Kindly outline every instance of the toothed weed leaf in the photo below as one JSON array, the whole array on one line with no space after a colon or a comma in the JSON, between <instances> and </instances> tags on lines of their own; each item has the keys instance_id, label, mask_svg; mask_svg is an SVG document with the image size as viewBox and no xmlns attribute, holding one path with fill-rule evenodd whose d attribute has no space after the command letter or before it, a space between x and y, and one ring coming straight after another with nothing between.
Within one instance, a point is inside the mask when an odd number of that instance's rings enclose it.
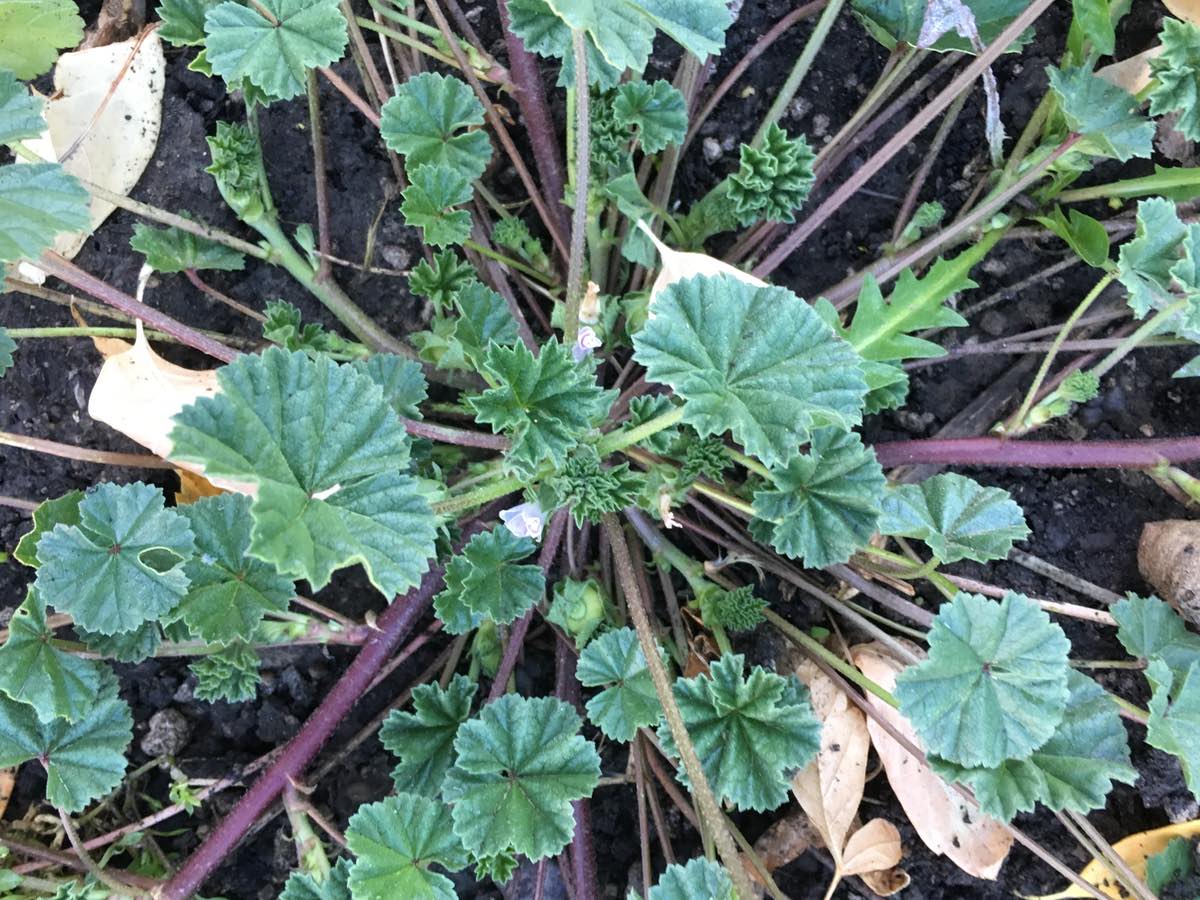
<instances>
[{"instance_id":1,"label":"toothed weed leaf","mask_svg":"<svg viewBox=\"0 0 1200 900\"><path fill-rule=\"evenodd\" d=\"M160 273L176 273L188 270L206 270L240 271L244 268L245 260L243 254L214 241L208 240L174 227L157 228L141 223L135 223L133 236L130 240L130 247L145 257L147 264Z\"/></svg>"},{"instance_id":2,"label":"toothed weed leaf","mask_svg":"<svg viewBox=\"0 0 1200 900\"><path fill-rule=\"evenodd\" d=\"M1192 663L1184 673L1177 676L1163 659L1153 659L1145 672L1154 689L1148 705L1150 716L1147 725L1146 742L1177 757L1181 765L1186 783L1194 797L1200 798L1200 662Z\"/></svg>"},{"instance_id":3,"label":"toothed weed leaf","mask_svg":"<svg viewBox=\"0 0 1200 900\"><path fill-rule=\"evenodd\" d=\"M413 360L386 353L375 353L365 360L356 360L351 363L352 367L369 377L381 390L385 400L398 416L414 419L422 418L420 405L427 397L427 384L420 364Z\"/></svg>"},{"instance_id":4,"label":"toothed weed leaf","mask_svg":"<svg viewBox=\"0 0 1200 900\"><path fill-rule=\"evenodd\" d=\"M433 73L423 73L410 78L398 87L397 93L384 104L381 110L380 134L388 147L404 156L406 167L411 176L418 167L427 165L453 172L470 184L482 176L491 158L492 150L486 134L477 128L484 124L484 109L469 86L459 78Z\"/></svg>"},{"instance_id":5,"label":"toothed weed leaf","mask_svg":"<svg viewBox=\"0 0 1200 900\"><path fill-rule=\"evenodd\" d=\"M476 272L472 266L462 261L458 254L450 250L440 250L432 254L432 261L422 260L411 271L409 285L411 292L427 299L432 303L436 312L440 312L449 307L458 292L477 280Z\"/></svg>"},{"instance_id":6,"label":"toothed weed leaf","mask_svg":"<svg viewBox=\"0 0 1200 900\"><path fill-rule=\"evenodd\" d=\"M348 880L352 861L343 857L336 862L324 880L318 883L312 874L295 870L288 878L278 900L352 900Z\"/></svg>"},{"instance_id":7,"label":"toothed weed leaf","mask_svg":"<svg viewBox=\"0 0 1200 900\"><path fill-rule=\"evenodd\" d=\"M453 882L443 874L429 870L432 864L454 871L466 866L470 859L451 826L450 810L438 800L407 793L401 793L377 802L361 806L348 823L346 833L347 846L356 858L350 869L348 883L355 900L390 900L401 897L417 900L456 900Z\"/></svg>"},{"instance_id":8,"label":"toothed weed leaf","mask_svg":"<svg viewBox=\"0 0 1200 900\"><path fill-rule=\"evenodd\" d=\"M1062 631L1035 603L1023 595L1009 592L998 602L976 595L962 593L941 607L929 631L929 658L899 674L894 691L903 714L913 725L928 752L963 766L993 768L1007 759L1024 759L1051 738L1065 714L1068 699L1069 643Z\"/></svg>"},{"instance_id":9,"label":"toothed weed leaf","mask_svg":"<svg viewBox=\"0 0 1200 900\"><path fill-rule=\"evenodd\" d=\"M44 501L33 511L33 528L22 536L13 553L14 558L28 567L37 568L39 564L36 555L37 546L43 536L54 528L56 524L78 525L80 521L79 507L85 495L82 491L75 490L56 498Z\"/></svg>"},{"instance_id":10,"label":"toothed weed leaf","mask_svg":"<svg viewBox=\"0 0 1200 900\"><path fill-rule=\"evenodd\" d=\"M11 144L20 140L39 137L46 128L46 122L42 116L42 101L32 95L27 87L17 79L12 72L0 68L0 144Z\"/></svg>"},{"instance_id":11,"label":"toothed weed leaf","mask_svg":"<svg viewBox=\"0 0 1200 900\"><path fill-rule=\"evenodd\" d=\"M285 612L296 591L293 582L269 565L248 555L251 539L251 499L243 495L225 493L179 507L179 512L188 522L195 537L195 555L185 564L184 571L190 582L186 596L169 615L169 621L183 621L194 636L207 642L224 644L239 638L249 638L267 612Z\"/></svg>"},{"instance_id":12,"label":"toothed weed leaf","mask_svg":"<svg viewBox=\"0 0 1200 900\"><path fill-rule=\"evenodd\" d=\"M1019 812L1032 811L1038 802L1055 811L1069 810L1084 813L1103 806L1114 780L1132 784L1138 776L1131 763L1127 736L1116 706L1111 697L1092 679L1072 669L1068 679L1069 694L1063 718L1050 738L1026 759L1007 759L995 767L962 767L935 757L930 758L931 768L948 781L960 781L971 787L983 811L1004 821L1010 821Z\"/></svg>"},{"instance_id":13,"label":"toothed weed leaf","mask_svg":"<svg viewBox=\"0 0 1200 900\"><path fill-rule=\"evenodd\" d=\"M478 716L462 725L455 740L456 762L443 783L443 796L453 804L454 830L469 851L479 857L511 850L535 860L558 853L571 839L574 829L571 801L591 796L600 776L600 759L593 745L578 734L582 722L569 705L554 698L525 698L509 694L485 706Z\"/></svg>"},{"instance_id":14,"label":"toothed weed leaf","mask_svg":"<svg viewBox=\"0 0 1200 900\"><path fill-rule=\"evenodd\" d=\"M78 812L119 785L126 770L125 751L132 737L132 718L127 704L119 698L115 676L102 671L98 693L83 716L71 723L62 718L43 723L29 706L0 697L0 766L15 766L30 760L39 760L47 774L46 800L70 813Z\"/></svg>"},{"instance_id":15,"label":"toothed weed leaf","mask_svg":"<svg viewBox=\"0 0 1200 900\"><path fill-rule=\"evenodd\" d=\"M205 18L206 54L213 71L232 85L244 79L261 89L269 99L289 99L305 92L307 70L330 65L342 57L348 40L346 24L336 0L259 0L261 10L230 0L208 11Z\"/></svg>"},{"instance_id":16,"label":"toothed weed leaf","mask_svg":"<svg viewBox=\"0 0 1200 900\"><path fill-rule=\"evenodd\" d=\"M35 260L53 245L58 233L87 230L90 226L89 195L76 178L68 173L58 163L35 163L27 165L0 165L0 220L6 224L0 231L0 262L11 262L24 258Z\"/></svg>"},{"instance_id":17,"label":"toothed weed leaf","mask_svg":"<svg viewBox=\"0 0 1200 900\"><path fill-rule=\"evenodd\" d=\"M646 380L670 386L684 401L684 422L693 426L701 436L729 432L748 452L770 466L786 465L815 428L827 425L848 428L859 423L865 387L855 350L835 335L809 305L784 288L754 286L728 275L692 277L670 285L654 300L651 320L634 336L635 358L647 368Z\"/></svg>"},{"instance_id":18,"label":"toothed weed leaf","mask_svg":"<svg viewBox=\"0 0 1200 900\"><path fill-rule=\"evenodd\" d=\"M453 588L448 577L446 590L434 601L440 617L444 605L449 602L455 609L459 603L469 611L471 628L485 617L499 624L507 624L517 619L542 598L545 588L545 576L540 567L532 564L516 565L519 561L529 556L537 547L531 539L513 535L507 528L501 525L473 537L451 564L455 566ZM456 620L445 622L453 633L461 633ZM455 619L453 613L447 611L447 618Z\"/></svg>"},{"instance_id":19,"label":"toothed weed leaf","mask_svg":"<svg viewBox=\"0 0 1200 900\"><path fill-rule=\"evenodd\" d=\"M1127 161L1132 158L1148 158L1152 155L1155 124L1140 113L1136 99L1125 90L1083 68L1065 70L1047 67L1051 89L1057 97L1069 130L1084 136L1075 148L1093 155Z\"/></svg>"},{"instance_id":20,"label":"toothed weed leaf","mask_svg":"<svg viewBox=\"0 0 1200 900\"><path fill-rule=\"evenodd\" d=\"M198 679L193 695L198 699L210 702L220 700L235 703L254 699L260 679L259 670L260 662L257 654L247 641L234 641L214 652L196 659L189 667Z\"/></svg>"},{"instance_id":21,"label":"toothed weed leaf","mask_svg":"<svg viewBox=\"0 0 1200 900\"><path fill-rule=\"evenodd\" d=\"M437 522L416 479L403 473L409 462L410 440L379 387L365 374L322 357L314 360L303 353L270 348L259 355L245 355L218 370L220 393L187 406L175 418L173 456L202 464L206 472L258 485L251 509L252 528L249 555L274 566L280 574L308 580L316 591L328 584L333 571L361 562L372 583L390 599L418 583L433 553Z\"/></svg>"},{"instance_id":22,"label":"toothed weed leaf","mask_svg":"<svg viewBox=\"0 0 1200 900\"><path fill-rule=\"evenodd\" d=\"M452 301L459 314L455 321L454 338L461 346L464 357L475 367L481 366L486 360L488 349L493 342L502 346L515 345L520 339L517 324L503 297L495 291L474 280L456 292Z\"/></svg>"},{"instance_id":23,"label":"toothed weed leaf","mask_svg":"<svg viewBox=\"0 0 1200 900\"><path fill-rule=\"evenodd\" d=\"M411 184L401 193L404 199L400 209L407 225L421 229L425 243L438 247L463 244L470 236L471 216L467 210L452 208L469 202L474 194L470 182L455 169L424 164L409 173Z\"/></svg>"},{"instance_id":24,"label":"toothed weed leaf","mask_svg":"<svg viewBox=\"0 0 1200 900\"><path fill-rule=\"evenodd\" d=\"M265 320L262 324L263 338L290 351L302 350L311 355L321 353L347 353L357 348L365 353L365 348L355 345L336 334L325 330L321 325L314 323L303 323L300 310L292 304L282 300L268 301L265 310Z\"/></svg>"},{"instance_id":25,"label":"toothed weed leaf","mask_svg":"<svg viewBox=\"0 0 1200 900\"><path fill-rule=\"evenodd\" d=\"M1130 655L1147 660L1160 659L1167 665L1176 678L1182 678L1194 662L1200 662L1200 636L1188 630L1182 618L1165 602L1156 597L1140 597L1132 595L1112 605L1110 611L1118 625L1117 638Z\"/></svg>"},{"instance_id":26,"label":"toothed weed leaf","mask_svg":"<svg viewBox=\"0 0 1200 900\"><path fill-rule=\"evenodd\" d=\"M77 721L89 712L96 699L100 688L102 669L96 662L69 653L54 646L54 631L47 627L45 606L35 588L31 588L22 604L14 612L8 626L8 638L0 649L0 690L12 700L30 706L40 721L49 722L58 719Z\"/></svg>"},{"instance_id":27,"label":"toothed weed leaf","mask_svg":"<svg viewBox=\"0 0 1200 900\"><path fill-rule=\"evenodd\" d=\"M603 515L617 512L635 503L643 484L642 480L630 470L628 464L621 463L604 467L596 450L589 446L581 446L571 454L560 469L545 481L542 491L542 505L546 508L569 508L576 524L581 527L586 520L598 524Z\"/></svg>"},{"instance_id":28,"label":"toothed weed leaf","mask_svg":"<svg viewBox=\"0 0 1200 900\"><path fill-rule=\"evenodd\" d=\"M586 703L588 718L610 739L624 743L632 740L638 729L655 725L663 713L636 633L629 627L608 632L589 642L580 654L575 674L583 686L604 688Z\"/></svg>"},{"instance_id":29,"label":"toothed weed leaf","mask_svg":"<svg viewBox=\"0 0 1200 900\"><path fill-rule=\"evenodd\" d=\"M79 15L76 3L71 0L0 0L0 69L11 70L19 79L31 79L48 71L57 59L59 49L75 46L83 37L83 21Z\"/></svg>"},{"instance_id":30,"label":"toothed weed leaf","mask_svg":"<svg viewBox=\"0 0 1200 900\"><path fill-rule=\"evenodd\" d=\"M528 50L543 57L557 58L563 62L557 83L561 87L574 86L575 80L571 29L544 0L506 0L510 19L510 30L521 39ZM589 36L585 41L586 67L589 84L605 89L613 88L620 80L622 71L609 63Z\"/></svg>"},{"instance_id":31,"label":"toothed weed leaf","mask_svg":"<svg viewBox=\"0 0 1200 900\"><path fill-rule=\"evenodd\" d=\"M924 541L939 560L946 563L968 558L980 562L1006 558L1015 541L1025 540L1029 533L1022 510L1004 489L983 486L965 476L949 473L931 477L918 484L901 485L884 492L882 500L882 515L877 526L882 534L916 538Z\"/></svg>"},{"instance_id":32,"label":"toothed weed leaf","mask_svg":"<svg viewBox=\"0 0 1200 900\"><path fill-rule=\"evenodd\" d=\"M506 347L490 344L482 368L495 386L481 394L467 397L467 404L474 412L478 422L491 426L494 433L506 433L514 442L506 457L507 467L523 477L531 477L542 464L548 462L557 468L565 463L569 452L588 431L597 425L615 398L617 392L597 386L591 365L574 362L569 349L552 340L541 346L537 357L522 344Z\"/></svg>"},{"instance_id":33,"label":"toothed weed leaf","mask_svg":"<svg viewBox=\"0 0 1200 900\"><path fill-rule=\"evenodd\" d=\"M1128 305L1139 318L1172 305L1183 295L1194 297L1200 293L1200 226L1185 223L1180 219L1175 203L1160 197L1140 201L1137 208L1135 238L1121 245L1118 257L1118 278L1128 291ZM1200 331L1200 303L1193 302L1184 317L1184 327Z\"/></svg>"},{"instance_id":34,"label":"toothed weed leaf","mask_svg":"<svg viewBox=\"0 0 1200 900\"><path fill-rule=\"evenodd\" d=\"M672 690L703 769L716 796L743 810L766 811L786 803L791 773L809 763L819 750L820 724L814 714L805 690L795 678L783 678L756 665L744 676L744 659L742 655L726 653L710 666L710 674L677 679ZM669 754L678 755L670 730L664 722L658 729L658 737Z\"/></svg>"},{"instance_id":35,"label":"toothed weed leaf","mask_svg":"<svg viewBox=\"0 0 1200 900\"><path fill-rule=\"evenodd\" d=\"M1173 127L1190 140L1200 139L1200 37L1200 29L1194 24L1165 16L1160 34L1162 53L1149 60L1150 71L1154 78L1148 94L1150 114L1156 116L1179 112Z\"/></svg>"},{"instance_id":36,"label":"toothed weed leaf","mask_svg":"<svg viewBox=\"0 0 1200 900\"><path fill-rule=\"evenodd\" d=\"M657 153L672 144L681 144L686 134L688 122L686 104L680 91L668 82L660 80L654 82L632 81L618 86L613 103L613 112L617 123L627 128L636 129L638 142L647 153Z\"/></svg>"},{"instance_id":37,"label":"toothed weed leaf","mask_svg":"<svg viewBox=\"0 0 1200 900\"><path fill-rule=\"evenodd\" d=\"M864 447L858 434L833 428L824 428L814 431L808 453L794 457L785 468L772 470L772 489L755 491L751 529L755 537L769 543L786 556L804 560L807 566L815 568L846 561L871 538L880 514L880 502L886 483L882 470L872 451Z\"/></svg>"},{"instance_id":38,"label":"toothed weed leaf","mask_svg":"<svg viewBox=\"0 0 1200 900\"><path fill-rule=\"evenodd\" d=\"M445 774L454 763L454 740L460 725L470 717L471 704L478 686L464 675L456 675L444 690L436 683L418 685L412 692L413 712L393 710L381 727L379 736L384 748L401 760L391 773L397 790L429 797L438 797Z\"/></svg>"},{"instance_id":39,"label":"toothed weed leaf","mask_svg":"<svg viewBox=\"0 0 1200 900\"><path fill-rule=\"evenodd\" d=\"M196 46L204 44L206 36L204 29L205 18L208 12L221 4L224 0L160 0L156 10L161 23L157 32L161 39L177 46Z\"/></svg>"},{"instance_id":40,"label":"toothed weed leaf","mask_svg":"<svg viewBox=\"0 0 1200 900\"><path fill-rule=\"evenodd\" d=\"M657 885L651 888L647 900L695 900L700 897L709 900L738 900L729 873L716 862L699 857L690 860L684 865L674 864L668 865Z\"/></svg>"},{"instance_id":41,"label":"toothed weed leaf","mask_svg":"<svg viewBox=\"0 0 1200 900\"><path fill-rule=\"evenodd\" d=\"M129 631L172 610L181 602L190 584L183 565L194 551L194 537L187 521L174 510L164 508L164 497L159 489L139 482L127 485L101 484L89 491L79 505L79 525L58 524L37 542L39 567L36 585L45 602L70 615L84 629L108 634Z\"/></svg>"}]
</instances>

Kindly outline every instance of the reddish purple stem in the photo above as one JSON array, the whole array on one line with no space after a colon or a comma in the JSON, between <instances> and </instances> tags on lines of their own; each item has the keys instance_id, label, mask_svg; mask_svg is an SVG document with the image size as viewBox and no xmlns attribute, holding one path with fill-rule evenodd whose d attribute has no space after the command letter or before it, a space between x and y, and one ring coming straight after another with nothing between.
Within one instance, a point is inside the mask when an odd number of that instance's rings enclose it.
<instances>
[{"instance_id":1,"label":"reddish purple stem","mask_svg":"<svg viewBox=\"0 0 1200 900\"><path fill-rule=\"evenodd\" d=\"M931 439L889 442L874 445L876 456L884 468L909 464L933 464L970 466L1086 468L1150 468L1163 463L1177 464L1200 460L1200 437L1112 441L1026 441L998 438Z\"/></svg>"}]
</instances>

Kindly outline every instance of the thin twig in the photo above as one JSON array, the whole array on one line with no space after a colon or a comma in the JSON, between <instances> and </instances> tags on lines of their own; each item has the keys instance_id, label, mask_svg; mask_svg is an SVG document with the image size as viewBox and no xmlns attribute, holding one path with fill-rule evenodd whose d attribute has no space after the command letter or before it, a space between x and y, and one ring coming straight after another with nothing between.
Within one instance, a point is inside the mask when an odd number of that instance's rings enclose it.
<instances>
[{"instance_id":1,"label":"thin twig","mask_svg":"<svg viewBox=\"0 0 1200 900\"><path fill-rule=\"evenodd\" d=\"M317 221L319 262L315 279L320 282L327 279L331 271L329 256L332 252L326 155L317 78L315 71L309 70L307 74L307 92L310 132L312 147Z\"/></svg>"},{"instance_id":2,"label":"thin twig","mask_svg":"<svg viewBox=\"0 0 1200 900\"><path fill-rule=\"evenodd\" d=\"M266 321L266 317L262 314L243 304L204 281L198 274L195 269L185 269L184 274L191 284L202 292L239 313L261 323Z\"/></svg>"},{"instance_id":3,"label":"thin twig","mask_svg":"<svg viewBox=\"0 0 1200 900\"><path fill-rule=\"evenodd\" d=\"M102 869L92 858L84 846L68 813L63 808L58 808L59 818L65 833L71 845L83 866L91 876L114 891L120 896L134 896L128 885L124 884Z\"/></svg>"},{"instance_id":4,"label":"thin twig","mask_svg":"<svg viewBox=\"0 0 1200 900\"><path fill-rule=\"evenodd\" d=\"M173 468L172 464L156 456L140 453L127 453L96 450L35 437L0 431L0 445L9 446L53 456L97 464L135 468L168 469Z\"/></svg>"}]
</instances>

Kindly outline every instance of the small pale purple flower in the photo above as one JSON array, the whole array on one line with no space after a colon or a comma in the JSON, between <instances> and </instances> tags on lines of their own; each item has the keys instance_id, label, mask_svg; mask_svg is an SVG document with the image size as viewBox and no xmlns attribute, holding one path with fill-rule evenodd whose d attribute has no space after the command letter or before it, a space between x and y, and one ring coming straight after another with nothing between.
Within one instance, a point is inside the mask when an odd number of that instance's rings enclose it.
<instances>
[{"instance_id":1,"label":"small pale purple flower","mask_svg":"<svg viewBox=\"0 0 1200 900\"><path fill-rule=\"evenodd\" d=\"M591 326L585 326L580 327L576 341L572 348L572 354L575 361L580 361L602 346L602 342Z\"/></svg>"},{"instance_id":2,"label":"small pale purple flower","mask_svg":"<svg viewBox=\"0 0 1200 900\"><path fill-rule=\"evenodd\" d=\"M529 537L536 541L540 540L545 522L545 513L537 502L527 502L501 511L499 515L506 528L516 537Z\"/></svg>"}]
</instances>

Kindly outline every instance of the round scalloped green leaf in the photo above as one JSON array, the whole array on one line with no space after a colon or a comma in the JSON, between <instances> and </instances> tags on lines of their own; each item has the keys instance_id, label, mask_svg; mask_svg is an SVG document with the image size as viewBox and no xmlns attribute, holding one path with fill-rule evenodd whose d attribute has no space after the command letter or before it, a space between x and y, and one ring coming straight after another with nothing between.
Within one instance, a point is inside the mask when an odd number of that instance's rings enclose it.
<instances>
[{"instance_id":1,"label":"round scalloped green leaf","mask_svg":"<svg viewBox=\"0 0 1200 900\"><path fill-rule=\"evenodd\" d=\"M291 580L277 573L273 567L248 555L251 538L251 499L245 496L226 493L179 507L179 512L188 520L195 535L196 555L184 566L191 583L186 596L170 616L172 621L182 620L196 637L208 642L225 643L238 638L249 639L267 612L285 612L296 590Z\"/></svg>"},{"instance_id":2,"label":"round scalloped green leaf","mask_svg":"<svg viewBox=\"0 0 1200 900\"><path fill-rule=\"evenodd\" d=\"M1194 797L1200 797L1200 662L1193 662L1184 673L1177 675L1164 660L1156 658L1149 663L1146 675L1154 690L1148 706L1150 716L1147 726L1146 741L1151 745L1174 755L1179 759L1187 785Z\"/></svg>"},{"instance_id":3,"label":"round scalloped green leaf","mask_svg":"<svg viewBox=\"0 0 1200 900\"><path fill-rule=\"evenodd\" d=\"M43 501L33 512L33 527L23 535L13 553L15 559L27 566L37 568L39 564L36 555L36 548L42 536L54 528L56 524L79 525L79 507L85 495L82 491L74 490L60 497Z\"/></svg>"},{"instance_id":4,"label":"round scalloped green leaf","mask_svg":"<svg viewBox=\"0 0 1200 900\"><path fill-rule=\"evenodd\" d=\"M470 181L455 169L429 165L424 165L409 170L410 184L402 193L401 211L408 226L422 229L425 243L438 247L461 244L470 237L471 217L467 210L453 208L470 202L473 192Z\"/></svg>"},{"instance_id":5,"label":"round scalloped green leaf","mask_svg":"<svg viewBox=\"0 0 1200 900\"><path fill-rule=\"evenodd\" d=\"M361 806L348 823L346 834L347 845L357 858L351 867L348 881L354 900L394 900L399 897L414 900L455 900L456 894L452 881L444 875L430 871L428 866L436 864L453 871L466 867L469 859L453 829L449 807L439 801L407 793L401 793L378 802Z\"/></svg>"},{"instance_id":6,"label":"round scalloped green leaf","mask_svg":"<svg viewBox=\"0 0 1200 900\"><path fill-rule=\"evenodd\" d=\"M330 65L342 57L347 43L347 28L337 0L259 0L259 4L274 20L266 18L257 10L229 0L208 12L205 18L206 55L213 72L233 85L244 79L263 90L271 98L288 99L304 92L307 70Z\"/></svg>"},{"instance_id":7,"label":"round scalloped green leaf","mask_svg":"<svg viewBox=\"0 0 1200 900\"><path fill-rule=\"evenodd\" d=\"M478 857L513 851L535 860L558 853L571 841L574 825L571 801L591 796L600 776L600 758L592 744L578 734L582 722L569 704L549 697L529 699L509 694L485 706L478 717L462 724L455 741L457 760L443 783L443 796L453 804L454 829L468 850Z\"/></svg>"},{"instance_id":8,"label":"round scalloped green leaf","mask_svg":"<svg viewBox=\"0 0 1200 900\"><path fill-rule=\"evenodd\" d=\"M348 881L351 864L351 859L343 858L338 860L324 880L318 883L310 873L298 870L291 872L278 900L352 900Z\"/></svg>"},{"instance_id":9,"label":"round scalloped green leaf","mask_svg":"<svg viewBox=\"0 0 1200 900\"><path fill-rule=\"evenodd\" d=\"M40 760L47 773L46 797L49 803L71 813L78 812L119 785L126 769L125 751L132 737L132 719L128 706L118 695L116 678L103 672L99 693L83 717L72 723L60 718L43 724L30 707L0 696L0 766L14 766L33 759Z\"/></svg>"},{"instance_id":10,"label":"round scalloped green leaf","mask_svg":"<svg viewBox=\"0 0 1200 900\"><path fill-rule=\"evenodd\" d=\"M204 23L207 12L220 4L223 0L160 0L156 11L161 22L158 32L160 39L177 46L200 46L205 42Z\"/></svg>"},{"instance_id":11,"label":"round scalloped green leaf","mask_svg":"<svg viewBox=\"0 0 1200 900\"><path fill-rule=\"evenodd\" d=\"M655 725L663 713L636 633L629 627L605 633L589 643L580 654L576 671L577 678L584 687L604 687L601 691L586 703L588 717L611 739L624 743L631 741L639 728Z\"/></svg>"},{"instance_id":12,"label":"round scalloped green leaf","mask_svg":"<svg viewBox=\"0 0 1200 900\"><path fill-rule=\"evenodd\" d=\"M459 727L470 717L471 704L478 686L464 675L456 675L444 691L437 683L417 685L412 692L413 712L392 711L380 729L379 738L385 749L400 759L392 774L397 790L433 797L438 796L444 776L455 760L453 743Z\"/></svg>"},{"instance_id":13,"label":"round scalloped green leaf","mask_svg":"<svg viewBox=\"0 0 1200 900\"><path fill-rule=\"evenodd\" d=\"M70 0L0 0L0 69L12 70L19 79L33 78L49 70L57 58L59 49L75 46L83 37L83 23L75 3Z\"/></svg>"},{"instance_id":14,"label":"round scalloped green leaf","mask_svg":"<svg viewBox=\"0 0 1200 900\"><path fill-rule=\"evenodd\" d=\"M484 109L469 86L458 78L432 73L422 73L405 81L381 109L380 135L389 148L405 156L406 166L411 174L417 167L427 164L452 170L471 183L481 177L493 153L486 134L476 128L484 124Z\"/></svg>"},{"instance_id":15,"label":"round scalloped green leaf","mask_svg":"<svg viewBox=\"0 0 1200 900\"><path fill-rule=\"evenodd\" d=\"M0 69L0 144L10 144L16 141L40 136L47 126L42 116L42 101L32 95L27 87L16 79L12 72Z\"/></svg>"},{"instance_id":16,"label":"round scalloped green leaf","mask_svg":"<svg viewBox=\"0 0 1200 900\"><path fill-rule=\"evenodd\" d=\"M737 896L728 872L716 862L699 857L688 861L685 865L672 864L667 867L658 884L650 889L648 900L696 900L701 897L707 900L736 900Z\"/></svg>"},{"instance_id":17,"label":"round scalloped green leaf","mask_svg":"<svg viewBox=\"0 0 1200 900\"><path fill-rule=\"evenodd\" d=\"M361 562L373 584L390 599L418 583L434 551L437 521L415 478L401 473L408 466L410 439L377 384L366 374L323 357L314 360L303 352L270 348L260 355L243 356L218 371L219 394L184 408L175 418L173 457L201 463L207 473L258 485L251 508L252 528L249 555L273 565L282 575L309 580L315 591L326 585L335 570Z\"/></svg>"},{"instance_id":18,"label":"round scalloped green leaf","mask_svg":"<svg viewBox=\"0 0 1200 900\"><path fill-rule=\"evenodd\" d=\"M164 497L158 488L139 482L126 485L102 484L89 491L79 505L79 525L58 524L37 543L38 572L36 584L45 602L68 614L84 629L104 634L131 631L175 608L186 594L189 582L183 567L194 550L194 536L185 519L172 509L164 509Z\"/></svg>"},{"instance_id":19,"label":"round scalloped green leaf","mask_svg":"<svg viewBox=\"0 0 1200 900\"><path fill-rule=\"evenodd\" d=\"M1068 700L1069 640L1038 605L1023 595L1009 591L999 603L979 595L961 594L942 606L929 631L929 658L903 671L897 679L895 692L901 711L913 725L927 751L963 766L997 767L1006 759L1024 759L1052 737L1064 716Z\"/></svg>"},{"instance_id":20,"label":"round scalloped green leaf","mask_svg":"<svg viewBox=\"0 0 1200 900\"><path fill-rule=\"evenodd\" d=\"M0 221L5 225L0 231L0 261L13 261L23 258L35 259L53 245L56 235L62 232L86 230L90 227L89 208L89 195L76 178L70 175L57 163L38 163L26 165L13 164L0 167Z\"/></svg>"},{"instance_id":21,"label":"round scalloped green leaf","mask_svg":"<svg viewBox=\"0 0 1200 900\"><path fill-rule=\"evenodd\" d=\"M810 438L812 428L830 425L845 429L860 423L866 387L856 352L824 323L812 307L785 288L755 286L728 275L692 277L669 285L652 303L650 320L634 338L635 356L647 369L646 380L669 385L685 400L683 419L703 436L728 432L751 454L770 466L784 466Z\"/></svg>"},{"instance_id":22,"label":"round scalloped green leaf","mask_svg":"<svg viewBox=\"0 0 1200 900\"><path fill-rule=\"evenodd\" d=\"M790 558L802 558L807 566L817 568L847 561L855 551L865 546L875 530L886 480L873 452L864 446L856 433L825 427L814 432L809 453L795 457L785 468L771 471L774 489L755 492L753 505L756 518L751 526L755 536L770 543L777 550Z\"/></svg>"}]
</instances>

